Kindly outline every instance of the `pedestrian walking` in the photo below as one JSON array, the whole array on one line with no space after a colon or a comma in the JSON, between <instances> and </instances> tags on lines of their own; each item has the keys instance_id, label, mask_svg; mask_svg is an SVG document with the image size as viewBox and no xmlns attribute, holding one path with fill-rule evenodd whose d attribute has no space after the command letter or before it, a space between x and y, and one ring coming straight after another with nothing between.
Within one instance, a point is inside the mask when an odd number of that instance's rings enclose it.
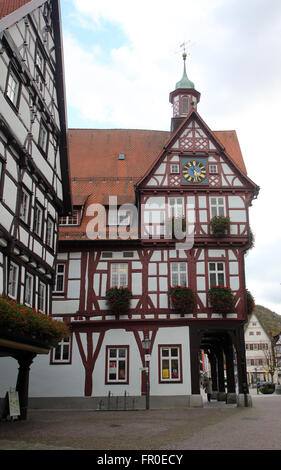
<instances>
[{"instance_id":1,"label":"pedestrian walking","mask_svg":"<svg viewBox=\"0 0 281 470\"><path fill-rule=\"evenodd\" d=\"M212 389L212 383L211 378L207 377L205 377L204 380L204 386L205 392L207 393L207 397L209 403L211 399Z\"/></svg>"}]
</instances>

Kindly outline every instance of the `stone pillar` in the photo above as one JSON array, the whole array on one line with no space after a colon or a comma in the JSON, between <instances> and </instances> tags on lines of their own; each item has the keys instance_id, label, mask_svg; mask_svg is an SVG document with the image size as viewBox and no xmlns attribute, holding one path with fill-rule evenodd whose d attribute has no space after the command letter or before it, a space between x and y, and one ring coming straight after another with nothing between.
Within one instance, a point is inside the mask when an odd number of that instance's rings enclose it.
<instances>
[{"instance_id":1,"label":"stone pillar","mask_svg":"<svg viewBox=\"0 0 281 470\"><path fill-rule=\"evenodd\" d=\"M224 379L224 361L223 350L221 345L218 345L216 351L217 360L218 368L218 392L217 397L218 401L224 401L226 397Z\"/></svg>"},{"instance_id":2,"label":"stone pillar","mask_svg":"<svg viewBox=\"0 0 281 470\"><path fill-rule=\"evenodd\" d=\"M19 365L19 370L17 380L16 389L19 395L20 411L20 420L26 420L27 416L28 399L29 377L29 373L30 367L36 354L27 352L23 352L17 358Z\"/></svg>"},{"instance_id":3,"label":"stone pillar","mask_svg":"<svg viewBox=\"0 0 281 470\"><path fill-rule=\"evenodd\" d=\"M200 351L200 343L201 335L199 330L194 327L190 327L189 332L190 330L190 355L191 377L191 393L192 393L190 401L190 406L203 406L203 402L200 389L200 359L199 355Z\"/></svg>"},{"instance_id":4,"label":"stone pillar","mask_svg":"<svg viewBox=\"0 0 281 470\"><path fill-rule=\"evenodd\" d=\"M227 385L227 391L226 402L229 403L236 403L235 377L234 370L234 363L233 346L232 341L229 337L225 339L224 348L226 365Z\"/></svg>"},{"instance_id":5,"label":"stone pillar","mask_svg":"<svg viewBox=\"0 0 281 470\"><path fill-rule=\"evenodd\" d=\"M212 350L208 355L209 360L211 368L212 390L215 395L218 391L218 387L217 368L217 359L213 349Z\"/></svg>"},{"instance_id":6,"label":"stone pillar","mask_svg":"<svg viewBox=\"0 0 281 470\"><path fill-rule=\"evenodd\" d=\"M236 328L234 337L236 341L235 342L237 357L237 362L238 384L239 391L238 398L238 406L246 406L244 407L252 406L252 402L249 393L247 380L246 357L244 337L244 332L243 325Z\"/></svg>"}]
</instances>

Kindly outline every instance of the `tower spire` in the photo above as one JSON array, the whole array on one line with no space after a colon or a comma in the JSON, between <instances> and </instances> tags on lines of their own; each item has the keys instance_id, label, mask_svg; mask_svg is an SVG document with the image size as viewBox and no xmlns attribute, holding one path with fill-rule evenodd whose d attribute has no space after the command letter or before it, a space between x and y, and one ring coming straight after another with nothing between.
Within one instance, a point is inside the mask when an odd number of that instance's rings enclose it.
<instances>
[{"instance_id":1,"label":"tower spire","mask_svg":"<svg viewBox=\"0 0 281 470\"><path fill-rule=\"evenodd\" d=\"M176 85L176 89L183 88L195 88L194 83L188 79L186 71L186 59L187 55L185 51L185 43L183 43L184 50L182 55L184 63L184 68L183 75L181 79Z\"/></svg>"},{"instance_id":2,"label":"tower spire","mask_svg":"<svg viewBox=\"0 0 281 470\"><path fill-rule=\"evenodd\" d=\"M173 116L171 122L171 130L174 131L179 125L186 116L193 110L197 110L197 105L200 99L200 94L195 88L194 84L188 77L186 71L186 62L187 54L185 48L185 42L180 46L183 47L183 52L182 56L184 64L182 77L180 81L176 83L176 86L174 91L170 93L170 101L173 107Z\"/></svg>"}]
</instances>

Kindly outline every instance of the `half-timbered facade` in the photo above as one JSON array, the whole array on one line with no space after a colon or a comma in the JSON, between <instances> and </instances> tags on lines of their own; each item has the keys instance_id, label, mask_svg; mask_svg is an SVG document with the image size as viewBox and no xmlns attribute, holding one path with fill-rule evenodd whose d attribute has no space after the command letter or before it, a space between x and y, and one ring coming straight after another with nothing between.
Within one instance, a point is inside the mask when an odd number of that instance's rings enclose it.
<instances>
[{"instance_id":1,"label":"half-timbered facade","mask_svg":"<svg viewBox=\"0 0 281 470\"><path fill-rule=\"evenodd\" d=\"M55 272L54 265L57 248L59 216L68 216L72 209L70 189L67 141L62 51L59 4L57 0L20 0L14 1L0 0L0 293L47 314L51 314L51 293ZM1 371L2 386L7 387L6 381ZM1 362L1 369L5 367L3 358Z\"/></svg>"},{"instance_id":2,"label":"half-timbered facade","mask_svg":"<svg viewBox=\"0 0 281 470\"><path fill-rule=\"evenodd\" d=\"M204 350L209 359L214 391L220 399L227 392L228 401L236 397L234 364L237 364L238 390L247 399L246 367L243 325L246 319L244 255L249 246L249 206L258 193L258 188L248 177L235 131L211 131L197 111L200 95L188 78L184 67L183 77L169 97L173 108L171 132L132 130L69 130L69 137L74 211L72 217L61 219L56 277L53 295L53 315L71 324L72 335L69 341L61 343L51 354L50 361L38 375L45 388L45 397L92 397L96 406L105 407L109 397L130 396L140 403L147 390L146 362L150 358L149 373L151 406L189 406L202 404L200 389L200 351ZM190 286L197 297L193 311L183 314L176 313L170 302L168 294L169 286ZM235 305L232 312L216 312L211 309L207 297L209 288L217 285L230 287L235 297ZM115 316L105 299L108 289L115 286L129 288L132 294L128 312ZM215 216L230 217L230 230L224 237L216 238L210 229L210 220ZM171 232L172 217L184 218L186 227L179 235ZM142 341L146 338L150 339L149 351L144 349ZM34 381L32 392L35 397L40 395ZM227 385L225 389L224 365L226 366Z\"/></svg>"}]
</instances>

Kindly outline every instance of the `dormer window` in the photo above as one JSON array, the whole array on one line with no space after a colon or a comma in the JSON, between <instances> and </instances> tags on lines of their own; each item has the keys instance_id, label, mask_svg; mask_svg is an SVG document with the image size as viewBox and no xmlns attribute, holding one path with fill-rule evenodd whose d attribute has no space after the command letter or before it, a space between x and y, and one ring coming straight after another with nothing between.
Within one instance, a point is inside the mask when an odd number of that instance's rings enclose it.
<instances>
[{"instance_id":1,"label":"dormer window","mask_svg":"<svg viewBox=\"0 0 281 470\"><path fill-rule=\"evenodd\" d=\"M72 214L73 215L60 217L59 225L79 225L80 221L79 218L80 212L78 209L74 209Z\"/></svg>"}]
</instances>

